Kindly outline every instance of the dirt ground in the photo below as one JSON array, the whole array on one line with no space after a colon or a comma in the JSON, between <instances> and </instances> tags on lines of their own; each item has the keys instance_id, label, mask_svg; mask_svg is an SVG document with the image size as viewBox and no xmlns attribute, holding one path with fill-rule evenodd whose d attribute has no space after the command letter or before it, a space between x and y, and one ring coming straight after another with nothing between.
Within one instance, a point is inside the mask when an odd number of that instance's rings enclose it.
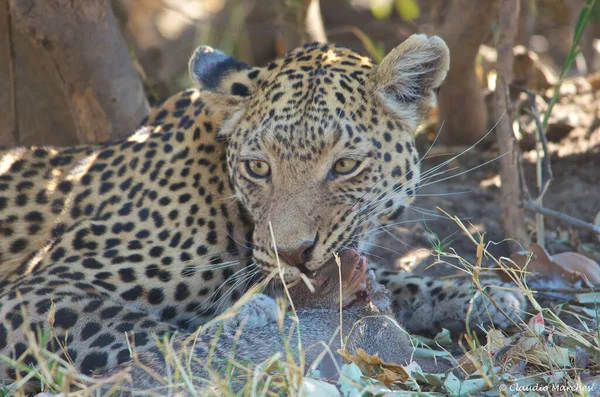
<instances>
[{"instance_id":1,"label":"dirt ground","mask_svg":"<svg viewBox=\"0 0 600 397\"><path fill-rule=\"evenodd\" d=\"M450 214L459 217L469 228L472 234L485 233L485 242L496 242L488 247L496 256L509 254L508 245L501 240L512 237L502 231L499 203L501 192L497 158L499 154L495 146L495 138L493 130L485 141L462 154L441 169L449 171L430 180L419 190L414 203L399 222L403 223L379 235L378 247L372 249L372 260L384 259L383 263L391 263L394 268L439 276L455 273L453 267L440 265L430 266L435 259L432 253L432 239L449 242L449 247L474 264L476 246L459 229L457 225L435 208L440 207ZM569 93L566 87L567 93L554 108L548 129L549 145L553 174L553 180L542 204L547 208L562 212L591 224L600 217L600 123L598 117L600 106L592 89ZM551 254L568 251L574 251L600 262L600 236L586 230L576 228L546 216L546 246ZM535 154L531 142L531 116L521 109L516 109L523 113L519 118L525 136L520 143L523 153L523 169L529 191L533 196L536 191ZM463 152L469 148L445 147L435 144L422 162L422 173ZM426 153L436 133L417 138L420 154ZM526 211L526 224L531 237L535 241L535 215ZM546 102L542 100L540 106L546 106ZM431 183L441 179L447 179L436 183Z\"/></svg>"}]
</instances>

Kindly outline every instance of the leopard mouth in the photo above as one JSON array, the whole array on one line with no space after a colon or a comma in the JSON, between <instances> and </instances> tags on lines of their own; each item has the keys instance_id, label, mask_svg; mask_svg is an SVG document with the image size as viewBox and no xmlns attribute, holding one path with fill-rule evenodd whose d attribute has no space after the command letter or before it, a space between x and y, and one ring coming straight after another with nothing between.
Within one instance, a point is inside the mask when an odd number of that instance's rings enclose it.
<instances>
[{"instance_id":1,"label":"leopard mouth","mask_svg":"<svg viewBox=\"0 0 600 397\"><path fill-rule=\"evenodd\" d=\"M365 256L361 255L359 260L357 264L351 277L350 284L358 282L358 287L362 286L366 287L366 281L365 276L368 266L368 261Z\"/></svg>"},{"instance_id":2,"label":"leopard mouth","mask_svg":"<svg viewBox=\"0 0 600 397\"><path fill-rule=\"evenodd\" d=\"M344 304L344 308L349 308L360 302L364 302L369 300L367 276L366 278L368 267L368 261L366 257L361 255L358 263L354 269L351 278L349 285L348 292L350 296L354 295L352 299L348 303Z\"/></svg>"}]
</instances>

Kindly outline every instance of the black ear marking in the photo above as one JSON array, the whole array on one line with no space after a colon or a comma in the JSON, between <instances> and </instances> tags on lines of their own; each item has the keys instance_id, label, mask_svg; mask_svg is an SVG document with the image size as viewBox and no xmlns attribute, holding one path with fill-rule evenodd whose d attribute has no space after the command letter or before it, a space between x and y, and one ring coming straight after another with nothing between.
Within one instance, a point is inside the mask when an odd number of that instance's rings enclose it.
<instances>
[{"instance_id":1,"label":"black ear marking","mask_svg":"<svg viewBox=\"0 0 600 397\"><path fill-rule=\"evenodd\" d=\"M201 88L219 91L220 85L229 74L246 70L251 69L249 65L208 46L200 46L194 52L189 62L189 69L191 77ZM236 90L242 93L244 90ZM246 86L246 95L248 94ZM236 93L234 95L241 95Z\"/></svg>"},{"instance_id":2,"label":"black ear marking","mask_svg":"<svg viewBox=\"0 0 600 397\"><path fill-rule=\"evenodd\" d=\"M237 82L232 84L231 89L231 94L239 96L245 97L249 95L249 91L248 86L244 85L246 84L238 83Z\"/></svg>"}]
</instances>

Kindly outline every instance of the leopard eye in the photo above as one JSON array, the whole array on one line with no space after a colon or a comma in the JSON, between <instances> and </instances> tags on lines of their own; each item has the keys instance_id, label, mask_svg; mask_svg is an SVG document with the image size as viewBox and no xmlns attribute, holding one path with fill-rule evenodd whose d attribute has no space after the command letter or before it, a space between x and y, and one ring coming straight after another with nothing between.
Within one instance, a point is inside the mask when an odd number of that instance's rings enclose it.
<instances>
[{"instance_id":1,"label":"leopard eye","mask_svg":"<svg viewBox=\"0 0 600 397\"><path fill-rule=\"evenodd\" d=\"M247 171L250 175L256 178L264 178L270 175L271 171L269 164L267 162L259 160L249 160L245 162Z\"/></svg>"},{"instance_id":2,"label":"leopard eye","mask_svg":"<svg viewBox=\"0 0 600 397\"><path fill-rule=\"evenodd\" d=\"M333 173L339 175L345 175L350 174L356 170L360 166L360 161L350 158L343 158L336 161L333 168Z\"/></svg>"}]
</instances>

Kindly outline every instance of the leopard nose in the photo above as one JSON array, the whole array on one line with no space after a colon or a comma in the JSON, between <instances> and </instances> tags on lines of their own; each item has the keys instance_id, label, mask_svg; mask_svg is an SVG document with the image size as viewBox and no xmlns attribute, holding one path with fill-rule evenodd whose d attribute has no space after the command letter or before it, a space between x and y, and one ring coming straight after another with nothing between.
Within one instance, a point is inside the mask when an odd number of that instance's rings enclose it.
<instances>
[{"instance_id":1,"label":"leopard nose","mask_svg":"<svg viewBox=\"0 0 600 397\"><path fill-rule=\"evenodd\" d=\"M304 241L294 249L278 249L278 254L286 260L290 265L295 266L299 266L303 265L308 262L311 256L314 249L315 241Z\"/></svg>"}]
</instances>

